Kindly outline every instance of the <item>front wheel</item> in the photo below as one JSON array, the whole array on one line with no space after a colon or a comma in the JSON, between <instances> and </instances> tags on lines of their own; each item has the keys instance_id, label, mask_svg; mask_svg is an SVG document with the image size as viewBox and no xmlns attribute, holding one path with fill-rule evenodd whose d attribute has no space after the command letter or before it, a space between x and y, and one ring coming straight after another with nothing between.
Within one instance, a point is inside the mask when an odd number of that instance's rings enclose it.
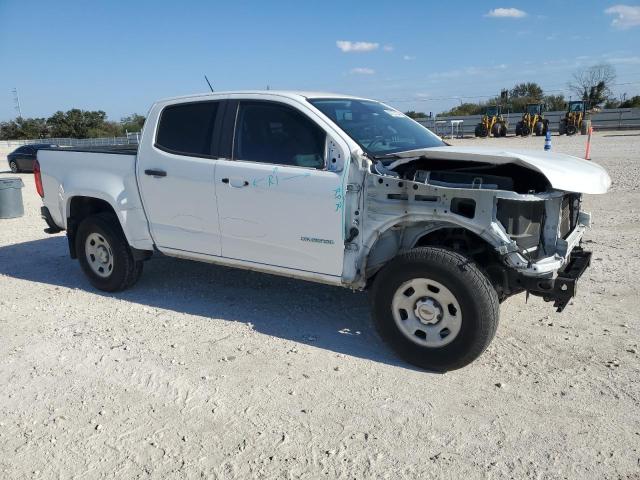
<instances>
[{"instance_id":1,"label":"front wheel","mask_svg":"<svg viewBox=\"0 0 640 480\"><path fill-rule=\"evenodd\" d=\"M496 292L487 278L474 264L471 260L455 252L443 248L421 247L399 255L385 266L376 277L371 294L374 323L379 334L400 356L413 365L432 371L448 371L464 367L480 356L494 338L499 318L499 304Z\"/></svg>"},{"instance_id":2,"label":"front wheel","mask_svg":"<svg viewBox=\"0 0 640 480\"><path fill-rule=\"evenodd\" d=\"M536 123L535 128L535 135L537 136L541 136L545 134L544 130L545 130L544 122L540 121Z\"/></svg>"},{"instance_id":3,"label":"front wheel","mask_svg":"<svg viewBox=\"0 0 640 480\"><path fill-rule=\"evenodd\" d=\"M11 172L14 173L19 173L19 169L17 164L15 160L11 160L9 164Z\"/></svg>"},{"instance_id":4,"label":"front wheel","mask_svg":"<svg viewBox=\"0 0 640 480\"><path fill-rule=\"evenodd\" d=\"M116 216L110 213L101 213L87 217L81 222L76 233L76 250L81 267L91 283L97 289L109 292L119 291L128 288L137 282L142 272L144 262L135 260Z\"/></svg>"}]
</instances>

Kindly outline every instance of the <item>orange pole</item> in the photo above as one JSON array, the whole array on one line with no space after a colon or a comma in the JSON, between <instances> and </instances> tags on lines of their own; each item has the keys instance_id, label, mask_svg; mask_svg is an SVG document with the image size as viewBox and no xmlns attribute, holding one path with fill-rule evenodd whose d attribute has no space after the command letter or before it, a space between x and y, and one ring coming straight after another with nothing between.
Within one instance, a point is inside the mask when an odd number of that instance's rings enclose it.
<instances>
[{"instance_id":1,"label":"orange pole","mask_svg":"<svg viewBox=\"0 0 640 480\"><path fill-rule=\"evenodd\" d=\"M593 130L593 126L590 126L588 131L588 135L586 148L585 157L586 160L591 160L590 156L591 140Z\"/></svg>"}]
</instances>

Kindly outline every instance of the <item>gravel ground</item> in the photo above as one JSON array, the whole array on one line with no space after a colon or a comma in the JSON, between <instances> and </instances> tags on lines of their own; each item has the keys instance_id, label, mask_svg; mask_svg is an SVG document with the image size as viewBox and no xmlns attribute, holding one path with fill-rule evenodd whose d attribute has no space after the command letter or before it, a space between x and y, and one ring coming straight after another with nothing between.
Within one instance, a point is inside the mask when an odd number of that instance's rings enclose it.
<instances>
[{"instance_id":1,"label":"gravel ground","mask_svg":"<svg viewBox=\"0 0 640 480\"><path fill-rule=\"evenodd\" d=\"M265 275L169 258L155 258L146 264L142 280L130 291L110 296L90 288L77 263L68 258L65 235L44 235L32 177L24 174L26 217L0 222L0 478L511 478L640 479L639 254L637 248L640 214L639 132L595 133L592 157L608 169L615 184L608 195L586 197L586 209L593 213L594 224L586 236L586 246L594 252L594 263L584 276L575 302L559 315L539 298L516 295L503 304L497 337L486 353L468 368L442 375L421 372L396 359L371 330L366 294ZM468 145L543 148L542 138L455 140ZM579 155L584 153L584 137L553 137L554 150Z\"/></svg>"}]
</instances>

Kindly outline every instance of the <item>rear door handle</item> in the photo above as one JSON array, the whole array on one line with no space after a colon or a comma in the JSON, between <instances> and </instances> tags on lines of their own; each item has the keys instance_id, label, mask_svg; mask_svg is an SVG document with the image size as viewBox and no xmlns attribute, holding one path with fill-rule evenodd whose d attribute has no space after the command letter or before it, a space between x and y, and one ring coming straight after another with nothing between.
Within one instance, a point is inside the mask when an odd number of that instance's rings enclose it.
<instances>
[{"instance_id":1,"label":"rear door handle","mask_svg":"<svg viewBox=\"0 0 640 480\"><path fill-rule=\"evenodd\" d=\"M158 169L146 169L144 174L156 177L166 177L167 173L166 171Z\"/></svg>"}]
</instances>

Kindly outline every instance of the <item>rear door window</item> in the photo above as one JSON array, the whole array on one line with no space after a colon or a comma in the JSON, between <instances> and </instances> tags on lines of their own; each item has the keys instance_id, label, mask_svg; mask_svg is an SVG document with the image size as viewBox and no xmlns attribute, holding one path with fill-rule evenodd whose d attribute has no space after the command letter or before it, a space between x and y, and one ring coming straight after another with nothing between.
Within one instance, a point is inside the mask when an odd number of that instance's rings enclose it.
<instances>
[{"instance_id":1,"label":"rear door window","mask_svg":"<svg viewBox=\"0 0 640 480\"><path fill-rule=\"evenodd\" d=\"M159 122L155 145L159 148L170 153L190 156L205 157L212 157L212 145L214 128L220 105L220 101L188 103L168 106L162 111Z\"/></svg>"},{"instance_id":2,"label":"rear door window","mask_svg":"<svg viewBox=\"0 0 640 480\"><path fill-rule=\"evenodd\" d=\"M266 102L241 102L238 110L233 151L233 159L265 163L295 166L320 169L324 168L324 157L325 133L320 127L300 112L289 106L273 102Z\"/></svg>"}]
</instances>

